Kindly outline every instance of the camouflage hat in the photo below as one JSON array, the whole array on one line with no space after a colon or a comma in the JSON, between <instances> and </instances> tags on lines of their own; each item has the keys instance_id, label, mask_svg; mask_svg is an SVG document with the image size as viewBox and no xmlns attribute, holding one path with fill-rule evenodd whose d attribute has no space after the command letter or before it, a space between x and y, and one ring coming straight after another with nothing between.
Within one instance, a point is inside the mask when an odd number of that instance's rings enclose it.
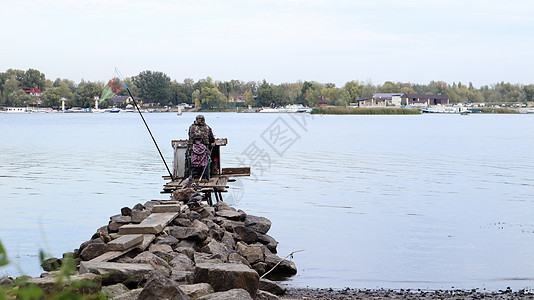
<instances>
[{"instance_id":1,"label":"camouflage hat","mask_svg":"<svg viewBox=\"0 0 534 300\"><path fill-rule=\"evenodd\" d=\"M199 114L200 115L197 115L196 119L197 121L201 120L205 121L205 119L203 115Z\"/></svg>"}]
</instances>

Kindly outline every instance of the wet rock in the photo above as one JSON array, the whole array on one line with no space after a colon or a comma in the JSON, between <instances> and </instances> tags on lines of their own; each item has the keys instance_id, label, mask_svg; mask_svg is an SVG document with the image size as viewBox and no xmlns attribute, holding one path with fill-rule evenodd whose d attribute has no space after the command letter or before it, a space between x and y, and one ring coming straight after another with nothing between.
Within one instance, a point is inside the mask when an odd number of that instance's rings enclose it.
<instances>
[{"instance_id":1,"label":"wet rock","mask_svg":"<svg viewBox=\"0 0 534 300\"><path fill-rule=\"evenodd\" d=\"M286 287L280 284L270 280L263 278L261 278L259 284L259 289L265 291L266 291L275 295L284 295L287 289Z\"/></svg>"},{"instance_id":2,"label":"wet rock","mask_svg":"<svg viewBox=\"0 0 534 300\"><path fill-rule=\"evenodd\" d=\"M170 227L170 231L171 235L180 240L187 239L193 240L202 241L206 239L209 233L205 230L200 229L196 228L186 227L181 227L175 226L171 228Z\"/></svg>"},{"instance_id":3,"label":"wet rock","mask_svg":"<svg viewBox=\"0 0 534 300\"><path fill-rule=\"evenodd\" d=\"M107 251L107 245L100 239L96 239L89 241L89 242L83 249L80 254L82 260L90 260L99 256L103 254Z\"/></svg>"},{"instance_id":4,"label":"wet rock","mask_svg":"<svg viewBox=\"0 0 534 300\"><path fill-rule=\"evenodd\" d=\"M132 210L131 217L132 224L133 223L138 224L145 220L151 213L150 211L146 210Z\"/></svg>"},{"instance_id":5,"label":"wet rock","mask_svg":"<svg viewBox=\"0 0 534 300\"><path fill-rule=\"evenodd\" d=\"M181 285L179 287L180 289L193 300L195 300L201 297L209 294L214 293L214 289L207 283L197 283L199 284Z\"/></svg>"},{"instance_id":6,"label":"wet rock","mask_svg":"<svg viewBox=\"0 0 534 300\"><path fill-rule=\"evenodd\" d=\"M277 252L277 247L278 243L275 239L270 236L266 234L259 234L258 237L258 241L266 246L272 253L276 254Z\"/></svg>"},{"instance_id":7,"label":"wet rock","mask_svg":"<svg viewBox=\"0 0 534 300\"><path fill-rule=\"evenodd\" d=\"M135 286L140 284L145 281L148 276L155 268L149 264L131 263L96 262L81 262L79 270L80 274L91 273L103 276L102 277L102 282L106 284L110 284L123 283L127 286Z\"/></svg>"},{"instance_id":8,"label":"wet rock","mask_svg":"<svg viewBox=\"0 0 534 300\"><path fill-rule=\"evenodd\" d=\"M197 299L198 300L253 300L253 299L247 291L243 289L232 289L232 290L210 294Z\"/></svg>"},{"instance_id":9,"label":"wet rock","mask_svg":"<svg viewBox=\"0 0 534 300\"><path fill-rule=\"evenodd\" d=\"M244 265L240 264L222 263L217 264L211 263L197 263L194 273L194 282L199 283L204 282L208 283L213 287L215 291L224 291L241 288L245 290L253 297L257 292L259 284L259 277L258 273Z\"/></svg>"},{"instance_id":10,"label":"wet rock","mask_svg":"<svg viewBox=\"0 0 534 300\"><path fill-rule=\"evenodd\" d=\"M164 260L160 258L154 254L150 252L142 252L133 259L133 263L148 264L152 265L155 269L159 269L164 268L170 270L171 266Z\"/></svg>"},{"instance_id":11,"label":"wet rock","mask_svg":"<svg viewBox=\"0 0 534 300\"><path fill-rule=\"evenodd\" d=\"M124 284L120 283L112 285L102 287L102 292L103 292L109 296L110 298L114 298L115 297L129 292L129 290Z\"/></svg>"},{"instance_id":12,"label":"wet rock","mask_svg":"<svg viewBox=\"0 0 534 300\"><path fill-rule=\"evenodd\" d=\"M41 268L42 267L44 271L51 272L49 271L54 271L58 270L61 266L63 261L57 258L47 258L49 259L45 259L41 264Z\"/></svg>"},{"instance_id":13,"label":"wet rock","mask_svg":"<svg viewBox=\"0 0 534 300\"><path fill-rule=\"evenodd\" d=\"M222 210L214 212L217 217L218 216L231 220L236 221L244 221L246 217L246 213L242 212L243 211L238 212L231 210Z\"/></svg>"},{"instance_id":14,"label":"wet rock","mask_svg":"<svg viewBox=\"0 0 534 300\"><path fill-rule=\"evenodd\" d=\"M255 300L278 300L281 299L277 296L273 294L266 291L259 290L256 295Z\"/></svg>"},{"instance_id":15,"label":"wet rock","mask_svg":"<svg viewBox=\"0 0 534 300\"><path fill-rule=\"evenodd\" d=\"M131 209L128 207L125 207L121 208L121 215L124 216L132 216L132 209Z\"/></svg>"},{"instance_id":16,"label":"wet rock","mask_svg":"<svg viewBox=\"0 0 534 300\"><path fill-rule=\"evenodd\" d=\"M178 253L169 263L173 270L191 271L194 270L194 263L187 255L180 253Z\"/></svg>"},{"instance_id":17,"label":"wet rock","mask_svg":"<svg viewBox=\"0 0 534 300\"><path fill-rule=\"evenodd\" d=\"M285 277L289 277L294 275L297 274L297 269L294 263L291 261L284 259L283 261L281 258L274 254L270 253L265 253L265 263L266 263L269 270L275 266L279 261L280 263L272 272L273 276L275 274Z\"/></svg>"},{"instance_id":18,"label":"wet rock","mask_svg":"<svg viewBox=\"0 0 534 300\"><path fill-rule=\"evenodd\" d=\"M158 245L167 245L171 247L171 248L177 246L179 242L179 240L173 236L171 235L172 236L167 236L163 238L158 240L155 244Z\"/></svg>"},{"instance_id":19,"label":"wet rock","mask_svg":"<svg viewBox=\"0 0 534 300\"><path fill-rule=\"evenodd\" d=\"M266 234L270 229L272 224L270 220L264 217L260 217L251 215L247 215L245 221L245 226L246 226L261 234Z\"/></svg>"},{"instance_id":20,"label":"wet rock","mask_svg":"<svg viewBox=\"0 0 534 300\"><path fill-rule=\"evenodd\" d=\"M257 233L252 229L248 227L242 226L238 226L234 227L234 232L238 234L242 241L246 242L247 243L253 243L257 241L259 237Z\"/></svg>"},{"instance_id":21,"label":"wet rock","mask_svg":"<svg viewBox=\"0 0 534 300\"><path fill-rule=\"evenodd\" d=\"M222 243L215 241L217 240L213 240L199 250L200 252L212 254L216 254L221 255L219 256L223 258L223 261L226 261L227 256L228 258L229 250Z\"/></svg>"},{"instance_id":22,"label":"wet rock","mask_svg":"<svg viewBox=\"0 0 534 300\"><path fill-rule=\"evenodd\" d=\"M163 274L159 272L153 272L148 279L142 291L139 295L137 299L140 300L151 300L155 299L162 300L189 300L190 298L181 290L176 282L168 278Z\"/></svg>"}]
</instances>

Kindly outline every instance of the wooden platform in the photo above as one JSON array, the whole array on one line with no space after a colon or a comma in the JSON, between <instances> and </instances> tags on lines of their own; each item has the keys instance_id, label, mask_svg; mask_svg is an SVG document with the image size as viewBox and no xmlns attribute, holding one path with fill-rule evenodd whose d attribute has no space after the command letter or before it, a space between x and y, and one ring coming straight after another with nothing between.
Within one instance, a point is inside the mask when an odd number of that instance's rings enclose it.
<instances>
[{"instance_id":1,"label":"wooden platform","mask_svg":"<svg viewBox=\"0 0 534 300\"><path fill-rule=\"evenodd\" d=\"M215 175L208 180L202 180L198 185L198 191L205 192L227 192L226 188L228 188L227 184L230 177L223 175ZM183 183L186 180L181 178L170 182L164 185L163 192L166 193L171 193L175 190L184 188Z\"/></svg>"}]
</instances>

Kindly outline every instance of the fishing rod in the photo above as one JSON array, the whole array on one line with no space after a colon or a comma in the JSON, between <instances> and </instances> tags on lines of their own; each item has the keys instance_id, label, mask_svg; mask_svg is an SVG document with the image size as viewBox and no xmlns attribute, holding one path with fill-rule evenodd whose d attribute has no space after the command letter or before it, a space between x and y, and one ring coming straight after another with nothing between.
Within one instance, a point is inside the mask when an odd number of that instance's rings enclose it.
<instances>
[{"instance_id":1,"label":"fishing rod","mask_svg":"<svg viewBox=\"0 0 534 300\"><path fill-rule=\"evenodd\" d=\"M124 83L125 88L127 91L130 97L133 101L135 106L145 125L152 139L167 170L170 176L172 181L174 181L174 177L168 166L164 157L152 133L142 113L141 112L136 100L135 99L130 90L124 78L120 72L116 67L115 69L116 73L117 73Z\"/></svg>"}]
</instances>

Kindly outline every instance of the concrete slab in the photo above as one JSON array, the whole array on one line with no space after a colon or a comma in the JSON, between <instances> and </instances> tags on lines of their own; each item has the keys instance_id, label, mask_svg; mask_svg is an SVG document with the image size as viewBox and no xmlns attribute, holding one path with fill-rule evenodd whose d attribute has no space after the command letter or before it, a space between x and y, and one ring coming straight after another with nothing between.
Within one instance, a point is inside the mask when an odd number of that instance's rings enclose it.
<instances>
[{"instance_id":1,"label":"concrete slab","mask_svg":"<svg viewBox=\"0 0 534 300\"><path fill-rule=\"evenodd\" d=\"M140 283L146 280L150 272L154 270L153 266L149 264L127 263L101 262L81 261L79 271L80 274L91 273L103 276L102 277L102 282L108 284L112 284L121 282Z\"/></svg>"},{"instance_id":2,"label":"concrete slab","mask_svg":"<svg viewBox=\"0 0 534 300\"><path fill-rule=\"evenodd\" d=\"M134 249L136 249L141 251L145 251L150 245L155 238L155 235L153 234L144 234L143 236L143 240L141 244Z\"/></svg>"},{"instance_id":3,"label":"concrete slab","mask_svg":"<svg viewBox=\"0 0 534 300\"><path fill-rule=\"evenodd\" d=\"M186 207L188 207L186 205L172 204L162 204L160 205L155 205L152 210L153 213L176 212L180 212Z\"/></svg>"},{"instance_id":4,"label":"concrete slab","mask_svg":"<svg viewBox=\"0 0 534 300\"><path fill-rule=\"evenodd\" d=\"M119 234L123 235L130 234L156 234L160 233L163 229L179 215L179 213L173 212L168 212L164 213L153 213L144 220L139 224L130 224L124 225L119 228Z\"/></svg>"},{"instance_id":5,"label":"concrete slab","mask_svg":"<svg viewBox=\"0 0 534 300\"><path fill-rule=\"evenodd\" d=\"M143 235L141 234L130 234L126 235L123 235L116 239L111 241L107 244L108 248L108 251L124 251L140 244L143 242Z\"/></svg>"},{"instance_id":6,"label":"concrete slab","mask_svg":"<svg viewBox=\"0 0 534 300\"><path fill-rule=\"evenodd\" d=\"M121 256L129 251L130 249L126 251L109 251L97 257L89 261L91 262L106 262L110 260L112 260Z\"/></svg>"}]
</instances>

